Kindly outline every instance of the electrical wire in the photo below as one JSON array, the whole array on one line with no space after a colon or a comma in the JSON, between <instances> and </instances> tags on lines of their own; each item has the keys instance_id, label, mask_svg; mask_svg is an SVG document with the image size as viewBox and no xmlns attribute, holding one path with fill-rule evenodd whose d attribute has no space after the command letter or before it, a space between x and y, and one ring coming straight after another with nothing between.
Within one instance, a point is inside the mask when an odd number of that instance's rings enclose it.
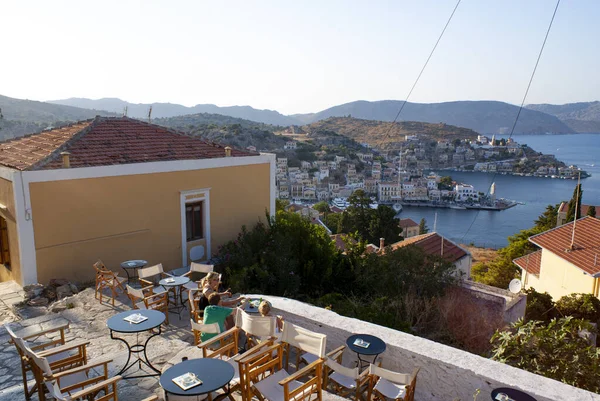
<instances>
[{"instance_id":1,"label":"electrical wire","mask_svg":"<svg viewBox=\"0 0 600 401\"><path fill-rule=\"evenodd\" d=\"M513 135L518 121L522 111L538 66L542 55L558 9L561 0L557 0L557 2L551 19L535 64L519 109L511 129L508 139L510 140ZM462 235L461 242L462 242L471 229L480 213L480 209L478 209L471 223L463 236ZM497 170L492 177L490 185L488 189L488 194L491 189L491 187L497 175Z\"/></svg>"}]
</instances>

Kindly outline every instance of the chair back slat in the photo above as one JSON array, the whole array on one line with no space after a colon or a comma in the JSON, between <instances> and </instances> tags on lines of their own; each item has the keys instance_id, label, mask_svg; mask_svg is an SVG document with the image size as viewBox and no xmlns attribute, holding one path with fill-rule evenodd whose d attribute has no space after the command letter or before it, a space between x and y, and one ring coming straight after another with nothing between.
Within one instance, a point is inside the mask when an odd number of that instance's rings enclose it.
<instances>
[{"instance_id":1,"label":"chair back slat","mask_svg":"<svg viewBox=\"0 0 600 401\"><path fill-rule=\"evenodd\" d=\"M147 278L158 275L164 273L162 264L160 263L158 264L153 266L147 267L140 269L138 269L138 276L140 279Z\"/></svg>"},{"instance_id":2,"label":"chair back slat","mask_svg":"<svg viewBox=\"0 0 600 401\"><path fill-rule=\"evenodd\" d=\"M403 373L399 373L395 372L385 369L373 364L369 365L369 374L371 374L385 379L397 384L409 385L413 379L412 375L407 374ZM416 373L412 372L415 374L416 379Z\"/></svg>"},{"instance_id":3,"label":"chair back slat","mask_svg":"<svg viewBox=\"0 0 600 401\"><path fill-rule=\"evenodd\" d=\"M326 335L310 331L299 326L286 322L284 325L281 341L301 349L305 352L308 352L321 358L325 357L326 339Z\"/></svg>"},{"instance_id":4,"label":"chair back slat","mask_svg":"<svg viewBox=\"0 0 600 401\"><path fill-rule=\"evenodd\" d=\"M213 271L214 269L214 265L209 265L200 263L192 262L190 265L190 271L195 272L204 273L208 273Z\"/></svg>"},{"instance_id":5,"label":"chair back slat","mask_svg":"<svg viewBox=\"0 0 600 401\"><path fill-rule=\"evenodd\" d=\"M332 358L327 358L325 362L328 367L335 372L353 379L358 379L360 374L358 367L352 368L348 368L338 363Z\"/></svg>"},{"instance_id":6,"label":"chair back slat","mask_svg":"<svg viewBox=\"0 0 600 401\"><path fill-rule=\"evenodd\" d=\"M259 337L275 337L276 322L275 317L267 316L254 316L247 313L239 307L236 314L236 326L244 331L247 335L251 335Z\"/></svg>"}]
</instances>

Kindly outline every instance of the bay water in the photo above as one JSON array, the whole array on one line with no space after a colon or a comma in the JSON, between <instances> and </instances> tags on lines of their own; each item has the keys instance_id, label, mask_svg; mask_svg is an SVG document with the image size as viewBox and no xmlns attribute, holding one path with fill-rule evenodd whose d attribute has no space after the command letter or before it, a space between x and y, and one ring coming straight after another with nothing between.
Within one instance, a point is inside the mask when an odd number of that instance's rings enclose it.
<instances>
[{"instance_id":1,"label":"bay water","mask_svg":"<svg viewBox=\"0 0 600 401\"><path fill-rule=\"evenodd\" d=\"M538 216L543 213L547 205L559 203L570 199L577 184L577 180L570 180L517 176L475 172L437 171L442 175L450 175L454 180L472 184L478 191L487 193L492 183L496 182L496 196L513 200L522 203L512 208L500 211L441 209L414 207L406 206L398 217L412 219L418 223L421 218L425 218L429 229L433 230L437 213L436 231L455 242L499 249L508 243L507 238L523 229L531 228ZM574 164L592 175L582 181L583 194L582 203L600 205L600 134L571 134L569 135L514 135L513 139L519 143L528 145L537 151L547 154L553 154L568 165Z\"/></svg>"}]
</instances>

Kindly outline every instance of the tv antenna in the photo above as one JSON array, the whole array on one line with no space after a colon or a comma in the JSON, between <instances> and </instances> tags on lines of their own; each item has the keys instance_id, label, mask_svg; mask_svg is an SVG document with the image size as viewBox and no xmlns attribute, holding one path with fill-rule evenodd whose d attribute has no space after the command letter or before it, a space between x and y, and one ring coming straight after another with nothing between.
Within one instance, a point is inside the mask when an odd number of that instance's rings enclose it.
<instances>
[{"instance_id":1,"label":"tv antenna","mask_svg":"<svg viewBox=\"0 0 600 401\"><path fill-rule=\"evenodd\" d=\"M150 105L148 113L148 123L151 123L151 117L152 109L152 105Z\"/></svg>"},{"instance_id":2,"label":"tv antenna","mask_svg":"<svg viewBox=\"0 0 600 401\"><path fill-rule=\"evenodd\" d=\"M123 112L123 117L126 117L128 112L128 106L125 106Z\"/></svg>"}]
</instances>

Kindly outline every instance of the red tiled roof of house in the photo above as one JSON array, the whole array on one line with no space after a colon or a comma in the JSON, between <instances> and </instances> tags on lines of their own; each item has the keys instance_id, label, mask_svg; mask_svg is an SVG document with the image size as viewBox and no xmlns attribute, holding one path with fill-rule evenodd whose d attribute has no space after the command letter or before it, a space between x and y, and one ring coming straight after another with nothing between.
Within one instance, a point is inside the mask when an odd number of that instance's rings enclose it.
<instances>
[{"instance_id":1,"label":"red tiled roof of house","mask_svg":"<svg viewBox=\"0 0 600 401\"><path fill-rule=\"evenodd\" d=\"M542 249L537 251L533 252L518 258L514 259L513 261L517 266L531 274L539 276L541 268L541 259Z\"/></svg>"},{"instance_id":2,"label":"red tiled roof of house","mask_svg":"<svg viewBox=\"0 0 600 401\"><path fill-rule=\"evenodd\" d=\"M581 204L581 209L580 216L586 216L589 210L589 208L593 205ZM562 202L559 207L558 211L564 213L568 213L568 202ZM597 211L599 217L600 215L600 205L596 206L594 206Z\"/></svg>"},{"instance_id":3,"label":"red tiled roof of house","mask_svg":"<svg viewBox=\"0 0 600 401\"><path fill-rule=\"evenodd\" d=\"M349 243L355 244L357 241L346 234L336 234L334 235L330 235L330 237L335 244L336 248L342 251L346 250L346 241L351 242Z\"/></svg>"},{"instance_id":4,"label":"red tiled roof of house","mask_svg":"<svg viewBox=\"0 0 600 401\"><path fill-rule=\"evenodd\" d=\"M22 170L62 169L61 151L69 151L71 168L114 165L134 163L213 158L225 157L225 146L213 143L162 127L126 117L96 117L95 119L79 122L60 128L6 141L0 143L0 165ZM232 149L231 153L233 157L258 155L258 153Z\"/></svg>"},{"instance_id":5,"label":"red tiled roof of house","mask_svg":"<svg viewBox=\"0 0 600 401\"><path fill-rule=\"evenodd\" d=\"M403 229L411 227L417 227L420 225L408 217L403 219L400 219L399 226L400 227Z\"/></svg>"},{"instance_id":6,"label":"red tiled roof of house","mask_svg":"<svg viewBox=\"0 0 600 401\"><path fill-rule=\"evenodd\" d=\"M600 273L600 220L587 216L577 220L575 226L575 233L572 248L571 245L574 221L529 238L532 243L544 249L549 251L576 266L588 274L595 275Z\"/></svg>"},{"instance_id":7,"label":"red tiled roof of house","mask_svg":"<svg viewBox=\"0 0 600 401\"><path fill-rule=\"evenodd\" d=\"M422 248L425 253L429 255L437 255L442 257L451 262L455 262L468 255L466 251L452 242L434 232L412 237L395 243L390 246L393 250L414 244L416 246ZM442 245L442 240L443 242L443 248Z\"/></svg>"},{"instance_id":8,"label":"red tiled roof of house","mask_svg":"<svg viewBox=\"0 0 600 401\"><path fill-rule=\"evenodd\" d=\"M331 206L330 209L331 212L334 213L340 213L344 211L344 210L340 208L335 206Z\"/></svg>"}]
</instances>

